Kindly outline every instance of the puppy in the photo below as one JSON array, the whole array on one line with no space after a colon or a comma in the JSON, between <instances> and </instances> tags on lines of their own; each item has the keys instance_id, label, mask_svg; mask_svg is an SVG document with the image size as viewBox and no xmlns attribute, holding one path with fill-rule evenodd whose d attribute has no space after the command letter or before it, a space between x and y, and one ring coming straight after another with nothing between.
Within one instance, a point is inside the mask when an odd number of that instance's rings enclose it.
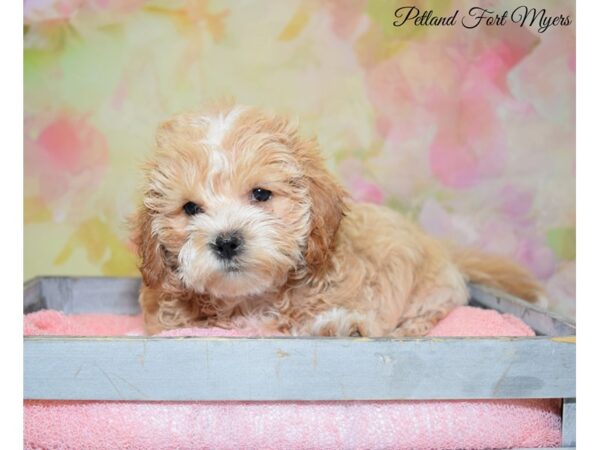
<instances>
[{"instance_id":1,"label":"puppy","mask_svg":"<svg viewBox=\"0 0 600 450\"><path fill-rule=\"evenodd\" d=\"M279 332L294 335L345 336L417 336L424 335L453 308L468 303L467 281L481 283L534 302L543 293L539 285L525 270L505 259L450 246L428 235L398 213L382 206L354 203L326 168L314 140L302 138L287 120L253 108L221 104L200 113L183 113L162 124L157 132L155 153L145 167L144 203L133 218L133 241L138 249L143 280L140 301L149 334L166 329L189 326L252 327L264 334Z\"/></svg>"}]
</instances>

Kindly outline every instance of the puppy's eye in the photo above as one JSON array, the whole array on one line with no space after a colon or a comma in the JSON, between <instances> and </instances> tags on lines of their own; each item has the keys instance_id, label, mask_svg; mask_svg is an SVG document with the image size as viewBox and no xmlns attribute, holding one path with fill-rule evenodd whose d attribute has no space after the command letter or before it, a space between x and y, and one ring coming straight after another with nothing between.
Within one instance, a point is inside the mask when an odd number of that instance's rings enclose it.
<instances>
[{"instance_id":1,"label":"puppy's eye","mask_svg":"<svg viewBox=\"0 0 600 450\"><path fill-rule=\"evenodd\" d=\"M184 212L189 216L192 216L203 212L202 208L198 205L195 203L190 201L186 203L183 207Z\"/></svg>"},{"instance_id":2,"label":"puppy's eye","mask_svg":"<svg viewBox=\"0 0 600 450\"><path fill-rule=\"evenodd\" d=\"M268 200L272 197L272 192L268 190L261 188L256 188L252 190L252 199L256 201L263 202L267 201Z\"/></svg>"}]
</instances>

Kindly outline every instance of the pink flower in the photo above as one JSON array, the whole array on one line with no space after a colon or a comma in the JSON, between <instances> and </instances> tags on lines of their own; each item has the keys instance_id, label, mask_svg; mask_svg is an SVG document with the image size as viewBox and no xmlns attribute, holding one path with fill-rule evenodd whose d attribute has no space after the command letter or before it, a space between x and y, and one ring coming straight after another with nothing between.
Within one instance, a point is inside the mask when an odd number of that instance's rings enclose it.
<instances>
[{"instance_id":1,"label":"pink flower","mask_svg":"<svg viewBox=\"0 0 600 450\"><path fill-rule=\"evenodd\" d=\"M25 0L23 12L24 14L24 23L28 24L61 20L65 20L71 18L81 7L84 3L84 0Z\"/></svg>"},{"instance_id":2,"label":"pink flower","mask_svg":"<svg viewBox=\"0 0 600 450\"><path fill-rule=\"evenodd\" d=\"M109 161L108 144L103 134L84 117L66 113L60 113L48 122L41 118L29 119L25 128L29 134L25 137L26 181L34 182L37 192L30 192L30 195L37 195L44 204L55 206L53 211L63 210L62 214L69 210L75 210L85 203L87 197L97 186L105 174Z\"/></svg>"},{"instance_id":3,"label":"pink flower","mask_svg":"<svg viewBox=\"0 0 600 450\"><path fill-rule=\"evenodd\" d=\"M339 170L340 174L346 181L353 199L360 202L367 202L381 204L384 202L384 195L380 188L374 183L365 179L363 175L363 167L360 161L350 158L343 161L340 165Z\"/></svg>"},{"instance_id":4,"label":"pink flower","mask_svg":"<svg viewBox=\"0 0 600 450\"><path fill-rule=\"evenodd\" d=\"M373 183L367 181L363 179L355 179L351 184L351 190L353 197L356 201L373 203L380 204L384 203L384 195L382 191Z\"/></svg>"}]
</instances>

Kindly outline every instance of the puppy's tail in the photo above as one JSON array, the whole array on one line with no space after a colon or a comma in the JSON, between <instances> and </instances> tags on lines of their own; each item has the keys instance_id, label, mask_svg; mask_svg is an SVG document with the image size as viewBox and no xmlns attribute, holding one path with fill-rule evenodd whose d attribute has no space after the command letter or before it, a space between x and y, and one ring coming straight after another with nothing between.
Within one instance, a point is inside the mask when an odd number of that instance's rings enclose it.
<instances>
[{"instance_id":1,"label":"puppy's tail","mask_svg":"<svg viewBox=\"0 0 600 450\"><path fill-rule=\"evenodd\" d=\"M543 306L547 303L543 288L527 270L509 259L501 256L488 254L477 250L452 247L451 251L454 261L465 278L469 282L480 284L497 289L524 300Z\"/></svg>"}]
</instances>

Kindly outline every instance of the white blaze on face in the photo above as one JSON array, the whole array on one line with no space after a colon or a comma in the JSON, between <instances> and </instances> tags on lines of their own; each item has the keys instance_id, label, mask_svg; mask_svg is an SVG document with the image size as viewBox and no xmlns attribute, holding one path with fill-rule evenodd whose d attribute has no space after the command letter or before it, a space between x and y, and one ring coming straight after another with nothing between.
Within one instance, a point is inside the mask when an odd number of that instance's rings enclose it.
<instances>
[{"instance_id":1,"label":"white blaze on face","mask_svg":"<svg viewBox=\"0 0 600 450\"><path fill-rule=\"evenodd\" d=\"M204 142L214 148L220 148L224 137L231 128L237 119L243 111L243 107L236 107L231 111L224 115L220 114L216 117L207 117L203 118L204 122L208 125L208 130Z\"/></svg>"},{"instance_id":2,"label":"white blaze on face","mask_svg":"<svg viewBox=\"0 0 600 450\"><path fill-rule=\"evenodd\" d=\"M224 137L229 133L243 109L238 107L227 114L211 117L205 117L198 119L206 129L205 138L200 142L209 148L203 201L206 211L191 218L187 227L189 238L179 252L179 276L185 285L201 293L209 293L215 296L228 298L259 294L276 287L283 282L287 273L301 258L301 251L289 251L289 237L282 232L281 226L272 216L256 205L246 204L238 198L239 193L231 193L227 187L227 181L231 176L232 164L230 156L222 146ZM219 259L210 245L221 232L238 232L243 239L242 250L232 263L226 263ZM230 270L233 263L236 267L234 271Z\"/></svg>"},{"instance_id":3,"label":"white blaze on face","mask_svg":"<svg viewBox=\"0 0 600 450\"><path fill-rule=\"evenodd\" d=\"M215 191L215 181L220 175L229 171L231 167L229 160L222 147L222 141L244 109L243 107L237 107L225 114L220 114L215 117L202 117L201 122L208 127L205 138L201 142L211 147L208 156L207 186L210 191Z\"/></svg>"}]
</instances>

